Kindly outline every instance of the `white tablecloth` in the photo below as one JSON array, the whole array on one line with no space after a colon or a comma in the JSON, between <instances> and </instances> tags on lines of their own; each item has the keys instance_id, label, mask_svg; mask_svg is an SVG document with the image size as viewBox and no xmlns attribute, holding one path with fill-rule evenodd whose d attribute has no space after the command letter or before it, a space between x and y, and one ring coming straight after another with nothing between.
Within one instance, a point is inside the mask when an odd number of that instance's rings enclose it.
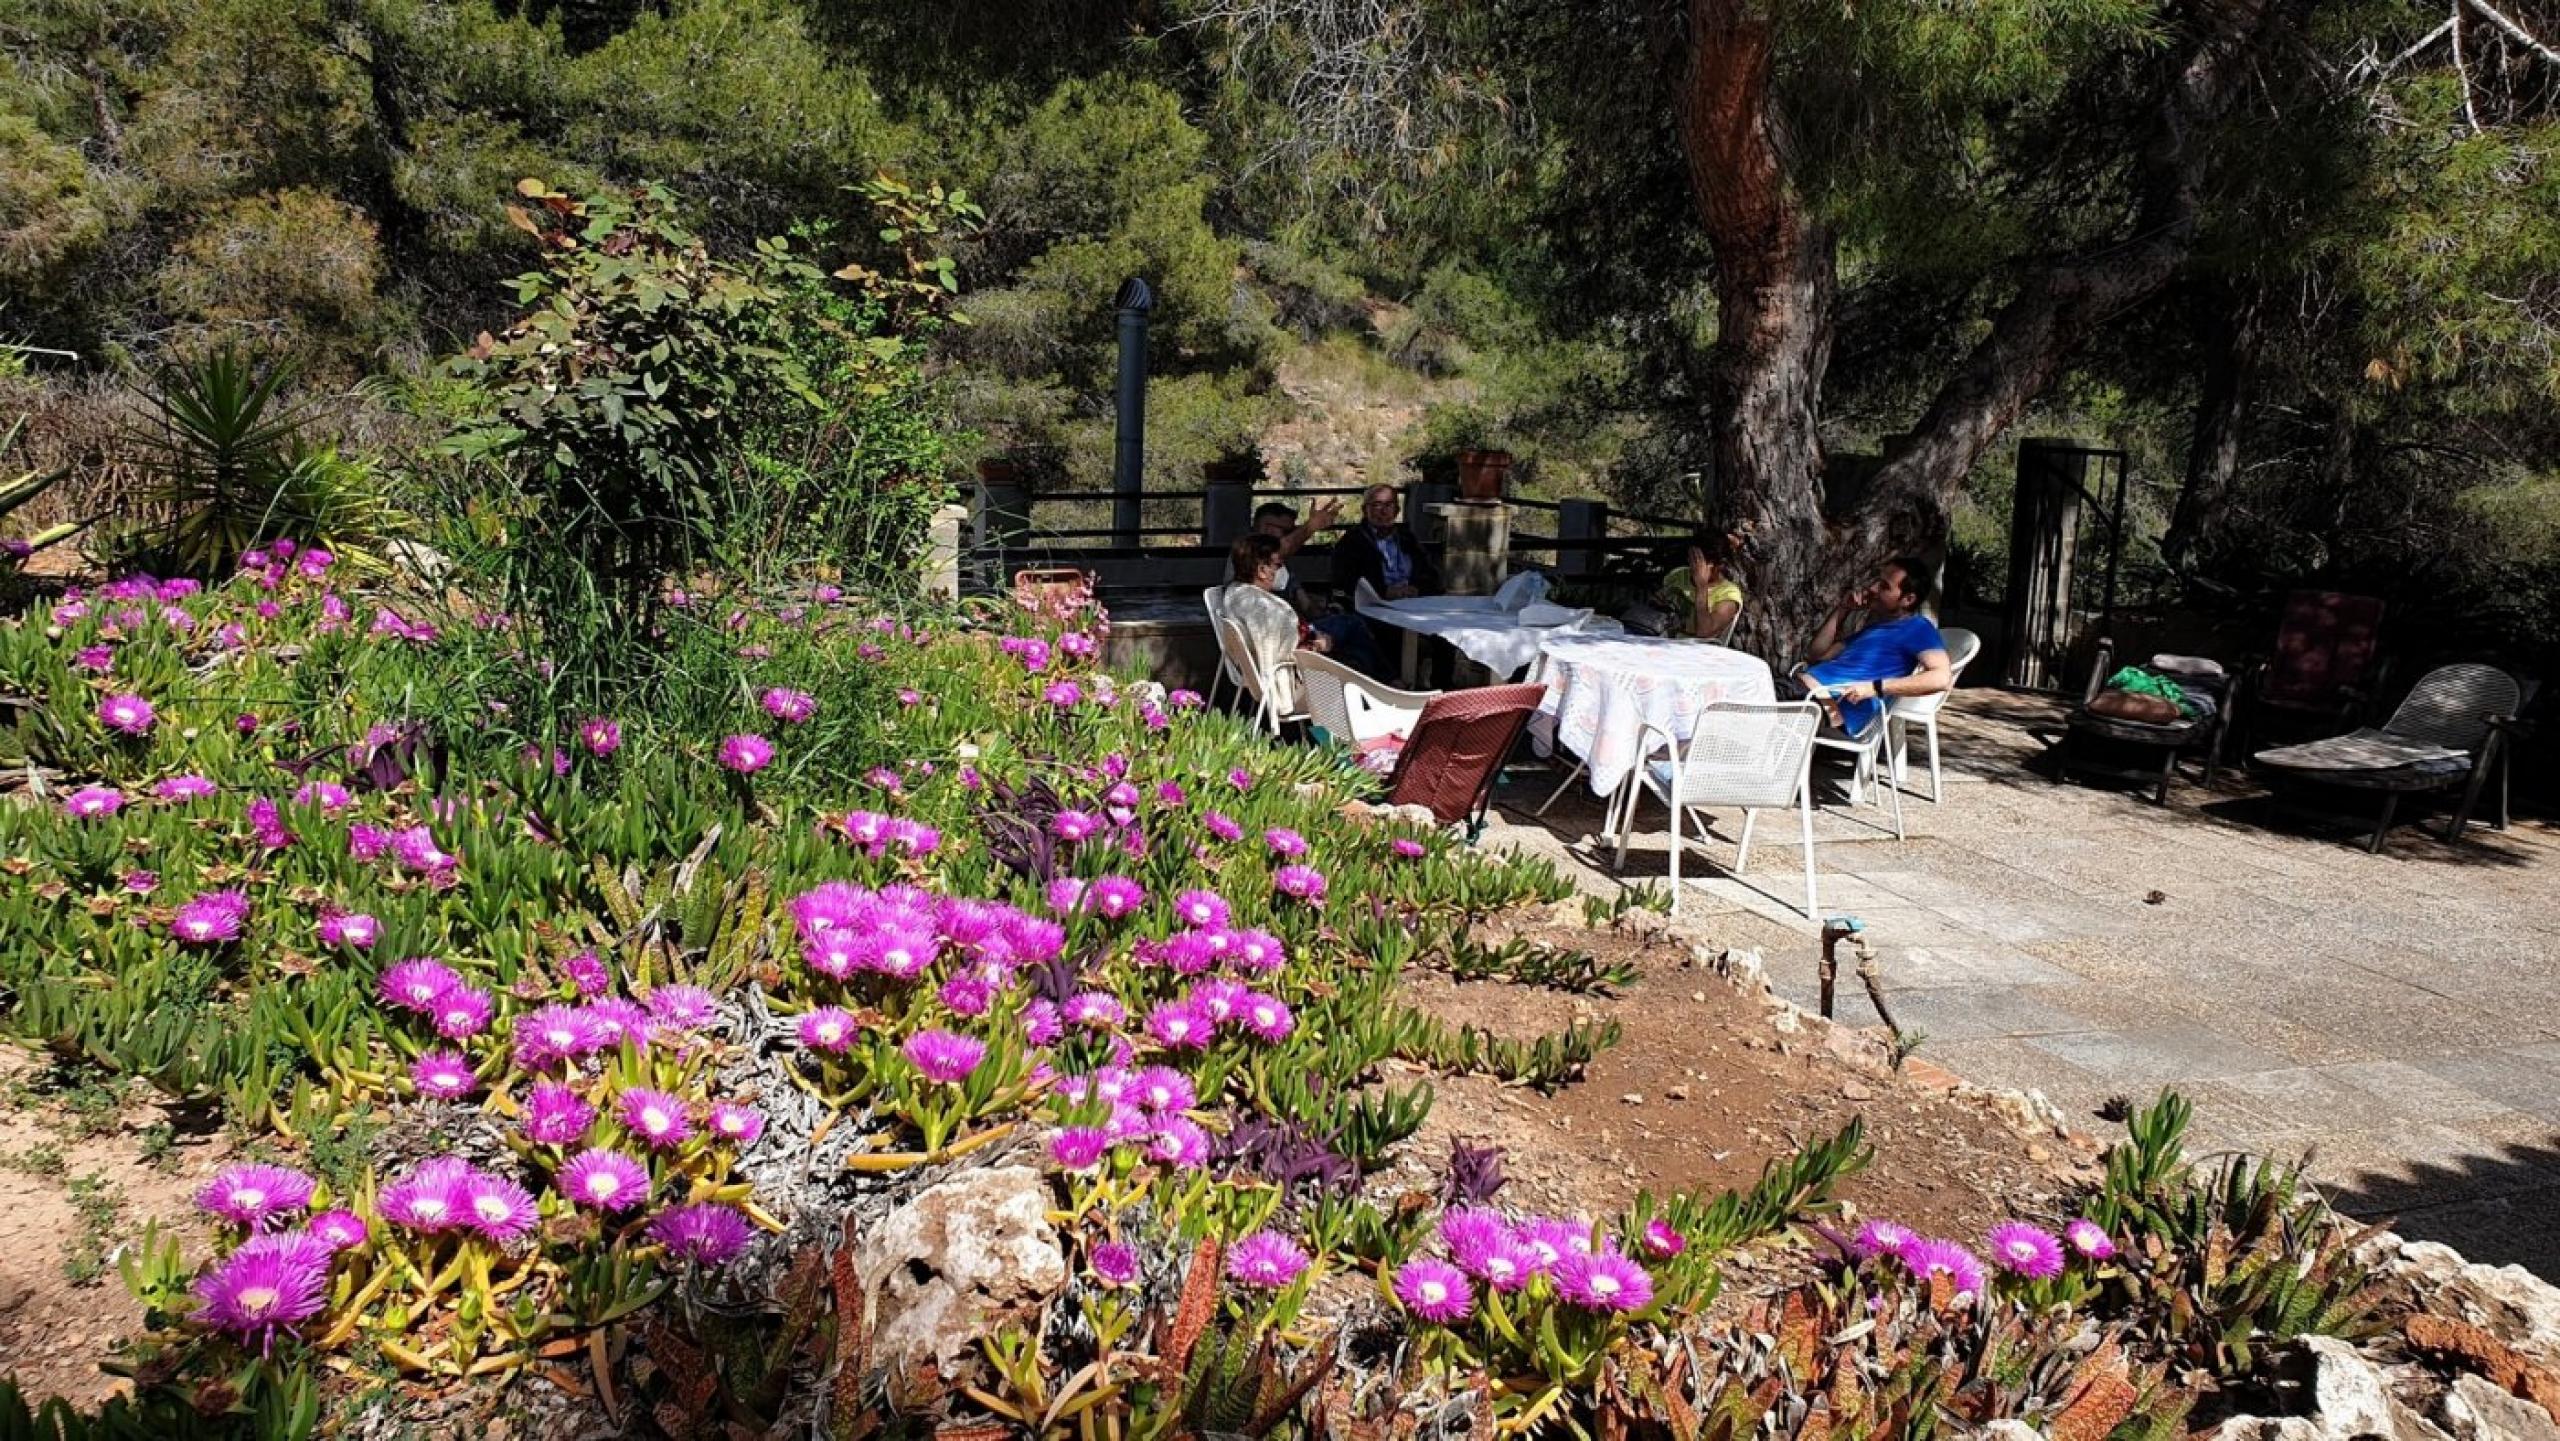
<instances>
[{"instance_id":1,"label":"white tablecloth","mask_svg":"<svg viewBox=\"0 0 2560 1441\"><path fill-rule=\"evenodd\" d=\"M1392 626L1413 634L1439 637L1504 681L1515 678L1535 660L1543 642L1565 633L1592 634L1623 632L1623 625L1611 618L1591 616L1572 626L1523 624L1520 611L1508 609L1492 597L1431 596L1389 601L1362 595L1355 601L1358 613L1383 625Z\"/></svg>"},{"instance_id":2,"label":"white tablecloth","mask_svg":"<svg viewBox=\"0 0 2560 1441\"><path fill-rule=\"evenodd\" d=\"M1675 638L1570 635L1551 638L1545 645L1547 693L1529 730L1542 753L1563 747L1588 761L1591 790L1603 796L1615 793L1640 760L1640 736L1648 722L1686 741L1705 707L1720 702L1767 703L1774 699L1771 672L1765 663L1747 653L1709 642Z\"/></svg>"}]
</instances>

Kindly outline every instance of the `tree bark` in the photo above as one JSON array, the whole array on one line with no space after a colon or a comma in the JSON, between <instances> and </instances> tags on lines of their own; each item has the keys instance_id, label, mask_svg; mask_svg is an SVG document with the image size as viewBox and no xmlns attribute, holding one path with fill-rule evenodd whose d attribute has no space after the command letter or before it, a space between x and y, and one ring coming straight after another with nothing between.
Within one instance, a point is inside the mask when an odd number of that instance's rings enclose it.
<instances>
[{"instance_id":1,"label":"tree bark","mask_svg":"<svg viewBox=\"0 0 2560 1441\"><path fill-rule=\"evenodd\" d=\"M2169 528L2162 542L2162 555L2172 569L2183 569L2190 558L2209 549L2229 510L2236 482L2258 352L2264 333L2260 296L2213 287L2204 296L2205 363L2187 462Z\"/></svg>"},{"instance_id":2,"label":"tree bark","mask_svg":"<svg viewBox=\"0 0 2560 1441\"><path fill-rule=\"evenodd\" d=\"M1708 390L1722 520L1748 530L1748 573L1756 589L1754 646L1773 659L1794 659L1836 593L1894 555L1943 543L1948 510L1970 469L2099 326L2166 287L2191 252L2206 170L2206 133L2231 107L2276 7L2276 0L2219 0L2193 8L2195 31L2166 80L2139 163L2140 206L2129 237L2028 270L1980 343L1943 383L1915 429L1884 458L1855 516L1824 526L1820 394L1831 343L1837 293L1835 241L1792 182L1784 121L1774 91L1771 20L1756 0L1688 0L1688 63L1678 94L1678 127L1696 203L1716 260L1719 317Z\"/></svg>"},{"instance_id":3,"label":"tree bark","mask_svg":"<svg viewBox=\"0 0 2560 1441\"><path fill-rule=\"evenodd\" d=\"M1835 242L1792 183L1786 129L1774 95L1773 23L1753 0L1689 0L1687 66L1677 91L1677 125L1695 203L1715 256L1718 329L1708 361L1706 396L1712 428L1719 523L1746 536L1744 569L1760 616L1747 638L1774 660L1812 631L1826 609L1820 399L1831 348L1837 287Z\"/></svg>"}]
</instances>

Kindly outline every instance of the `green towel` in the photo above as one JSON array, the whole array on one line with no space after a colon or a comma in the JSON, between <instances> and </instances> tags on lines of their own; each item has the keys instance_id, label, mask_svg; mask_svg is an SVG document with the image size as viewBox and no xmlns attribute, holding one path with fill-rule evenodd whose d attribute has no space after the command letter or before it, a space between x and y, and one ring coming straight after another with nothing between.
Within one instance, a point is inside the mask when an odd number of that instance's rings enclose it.
<instances>
[{"instance_id":1,"label":"green towel","mask_svg":"<svg viewBox=\"0 0 2560 1441\"><path fill-rule=\"evenodd\" d=\"M2177 705L2182 713L2191 717L2199 713L2200 707L2190 699L2176 682L2164 675L2139 667L2127 666L2114 673L2103 688L2156 697Z\"/></svg>"}]
</instances>

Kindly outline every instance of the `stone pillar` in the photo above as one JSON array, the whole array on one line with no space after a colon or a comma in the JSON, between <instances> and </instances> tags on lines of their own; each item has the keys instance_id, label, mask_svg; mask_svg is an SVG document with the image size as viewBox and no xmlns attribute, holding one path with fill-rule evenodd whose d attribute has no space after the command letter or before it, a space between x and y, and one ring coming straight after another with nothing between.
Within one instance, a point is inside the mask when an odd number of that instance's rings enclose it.
<instances>
[{"instance_id":1,"label":"stone pillar","mask_svg":"<svg viewBox=\"0 0 2560 1441\"><path fill-rule=\"evenodd\" d=\"M1446 540L1442 566L1447 592L1453 595L1491 595L1507 577L1510 510L1508 502L1494 501L1452 501L1432 508L1441 519Z\"/></svg>"},{"instance_id":2,"label":"stone pillar","mask_svg":"<svg viewBox=\"0 0 2560 1441\"><path fill-rule=\"evenodd\" d=\"M982 481L977 489L972 520L975 547L986 550L1024 545L1029 538L1031 505L1028 489L1018 483Z\"/></svg>"},{"instance_id":3,"label":"stone pillar","mask_svg":"<svg viewBox=\"0 0 2560 1441\"><path fill-rule=\"evenodd\" d=\"M1556 554L1556 576L1567 579L1586 578L1600 573L1604 556L1595 548L1573 546L1571 542L1603 540L1608 535L1609 507L1605 501L1586 499L1568 499L1560 502L1557 512L1557 538L1560 544Z\"/></svg>"},{"instance_id":4,"label":"stone pillar","mask_svg":"<svg viewBox=\"0 0 2560 1441\"><path fill-rule=\"evenodd\" d=\"M1443 542L1445 529L1444 508L1455 500L1455 487L1445 483L1418 481L1406 487L1403 510L1408 523L1425 544L1437 544Z\"/></svg>"},{"instance_id":5,"label":"stone pillar","mask_svg":"<svg viewBox=\"0 0 2560 1441\"><path fill-rule=\"evenodd\" d=\"M1202 509L1201 542L1209 547L1222 549L1229 546L1251 529L1255 492L1254 481L1213 477L1207 480Z\"/></svg>"},{"instance_id":6,"label":"stone pillar","mask_svg":"<svg viewBox=\"0 0 2560 1441\"><path fill-rule=\"evenodd\" d=\"M954 601L960 596L963 524L970 519L970 508L956 503L937 508L929 522L921 577L923 594L930 600Z\"/></svg>"}]
</instances>

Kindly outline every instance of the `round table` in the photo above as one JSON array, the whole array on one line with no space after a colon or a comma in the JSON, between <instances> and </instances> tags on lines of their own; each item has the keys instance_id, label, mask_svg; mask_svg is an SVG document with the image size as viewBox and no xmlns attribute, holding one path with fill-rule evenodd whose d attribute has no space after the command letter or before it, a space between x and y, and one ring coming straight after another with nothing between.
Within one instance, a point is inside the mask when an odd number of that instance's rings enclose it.
<instances>
[{"instance_id":1,"label":"round table","mask_svg":"<svg viewBox=\"0 0 2560 1441\"><path fill-rule=\"evenodd\" d=\"M1567 635L1548 639L1541 648L1546 695L1529 729L1542 754L1563 746L1585 760L1593 793L1606 797L1617 793L1641 761L1641 735L1648 723L1686 741L1706 707L1722 702L1769 703L1775 699L1769 666L1752 655L1714 643L1680 638Z\"/></svg>"}]
</instances>

